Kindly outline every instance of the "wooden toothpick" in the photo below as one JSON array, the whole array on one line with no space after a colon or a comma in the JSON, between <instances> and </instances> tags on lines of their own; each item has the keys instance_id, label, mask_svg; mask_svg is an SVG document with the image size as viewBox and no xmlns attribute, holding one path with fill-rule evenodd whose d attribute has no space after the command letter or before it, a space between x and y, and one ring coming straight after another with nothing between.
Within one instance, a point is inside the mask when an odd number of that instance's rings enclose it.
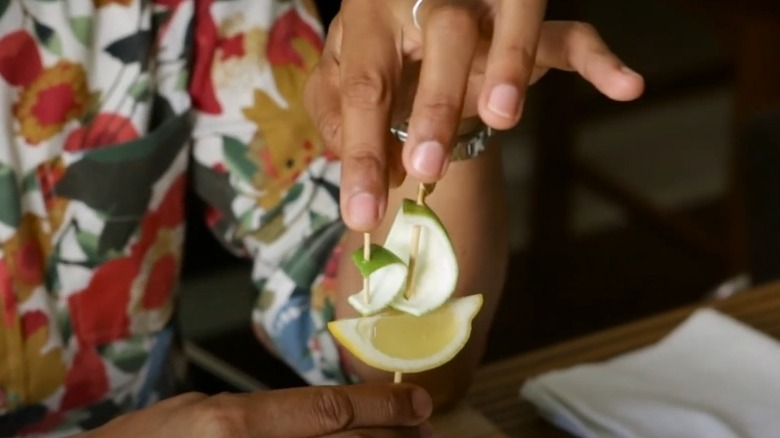
<instances>
[{"instance_id":1,"label":"wooden toothpick","mask_svg":"<svg viewBox=\"0 0 780 438\"><path fill-rule=\"evenodd\" d=\"M412 228L412 237L408 267L408 273L409 271L405 296L408 300L411 296L415 280L416 265L421 235L421 227L417 225ZM427 196L432 192L435 187L435 184L430 184L420 183L418 190L416 201L418 205L423 205Z\"/></svg>"},{"instance_id":2,"label":"wooden toothpick","mask_svg":"<svg viewBox=\"0 0 780 438\"><path fill-rule=\"evenodd\" d=\"M363 253L364 259L366 261L370 260L371 254L371 244L370 233L364 233ZM363 297L366 304L368 304L370 299L369 289L370 285L369 276L363 276Z\"/></svg>"},{"instance_id":3,"label":"wooden toothpick","mask_svg":"<svg viewBox=\"0 0 780 438\"><path fill-rule=\"evenodd\" d=\"M419 248L421 233L421 227L418 225L413 227L412 232L412 240L410 249L410 253L408 265L408 273L409 271L405 296L408 300L410 298L415 279L416 264ZM419 205L423 205L427 196L431 193L435 187L435 184L430 184L420 183L417 194L416 203ZM396 383L402 383L403 377L403 372L395 372L393 382Z\"/></svg>"}]
</instances>

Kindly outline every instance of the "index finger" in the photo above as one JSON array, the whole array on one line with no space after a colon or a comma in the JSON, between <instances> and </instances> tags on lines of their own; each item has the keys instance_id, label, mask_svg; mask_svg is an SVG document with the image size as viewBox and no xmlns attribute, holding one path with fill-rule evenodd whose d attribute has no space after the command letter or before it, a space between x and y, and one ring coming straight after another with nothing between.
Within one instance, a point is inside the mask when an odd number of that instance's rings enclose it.
<instances>
[{"instance_id":1,"label":"index finger","mask_svg":"<svg viewBox=\"0 0 780 438\"><path fill-rule=\"evenodd\" d=\"M245 396L251 398L251 407L248 413L249 427L257 436L294 438L326 435L348 430L378 427L404 427L421 425L431 415L432 403L430 396L421 388L407 384L362 384L349 386L313 387L255 393Z\"/></svg>"},{"instance_id":2,"label":"index finger","mask_svg":"<svg viewBox=\"0 0 780 438\"><path fill-rule=\"evenodd\" d=\"M527 88L533 71L539 34L546 7L546 0L501 0L497 7L492 45L489 53L483 90L480 99L479 112L484 122L496 129L509 129L517 123L520 118Z\"/></svg>"},{"instance_id":3,"label":"index finger","mask_svg":"<svg viewBox=\"0 0 780 438\"><path fill-rule=\"evenodd\" d=\"M422 68L409 125L409 136L404 153L404 160L409 173L424 182L434 182L440 179L446 171L453 142L462 113L463 103L474 53L478 39L478 26L476 14L473 7L468 5L447 3L434 8L426 18Z\"/></svg>"},{"instance_id":4,"label":"index finger","mask_svg":"<svg viewBox=\"0 0 780 438\"><path fill-rule=\"evenodd\" d=\"M387 163L387 145L391 119L393 90L397 83L401 68L401 61L396 45L394 32L385 18L392 15L384 2L353 0L345 3L342 12L343 33L340 60L340 72L342 131L342 146L341 209L344 220L351 230L369 232L378 225L386 207L388 186Z\"/></svg>"}]
</instances>

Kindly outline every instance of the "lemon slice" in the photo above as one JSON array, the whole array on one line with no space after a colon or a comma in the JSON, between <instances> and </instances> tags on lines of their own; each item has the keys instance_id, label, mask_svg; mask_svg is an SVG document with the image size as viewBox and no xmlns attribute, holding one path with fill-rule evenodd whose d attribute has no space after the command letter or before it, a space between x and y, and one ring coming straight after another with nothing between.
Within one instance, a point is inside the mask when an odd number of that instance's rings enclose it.
<instances>
[{"instance_id":1,"label":"lemon slice","mask_svg":"<svg viewBox=\"0 0 780 438\"><path fill-rule=\"evenodd\" d=\"M452 300L440 307L422 316L414 316L396 311L391 311L373 316L339 320L328 323L328 328L335 338L356 357L365 363L378 369L393 372L414 373L433 369L451 360L466 344L471 332L472 321L482 306L483 298L481 293Z\"/></svg>"},{"instance_id":2,"label":"lemon slice","mask_svg":"<svg viewBox=\"0 0 780 438\"><path fill-rule=\"evenodd\" d=\"M352 260L363 276L369 278L369 292L361 291L348 297L349 304L363 316L374 314L386 308L403 293L406 284L407 266L398 256L381 246L372 243L371 248L371 257L367 261L363 257L363 250L359 249L352 253Z\"/></svg>"},{"instance_id":3,"label":"lemon slice","mask_svg":"<svg viewBox=\"0 0 780 438\"><path fill-rule=\"evenodd\" d=\"M412 242L410 237L414 226L420 226L421 228L413 282L407 290L390 305L403 312L419 316L436 309L449 299L456 289L459 273L457 260L454 248L447 232L437 215L428 206L419 204L407 199L403 203L389 232L384 246L403 260L409 260Z\"/></svg>"}]
</instances>

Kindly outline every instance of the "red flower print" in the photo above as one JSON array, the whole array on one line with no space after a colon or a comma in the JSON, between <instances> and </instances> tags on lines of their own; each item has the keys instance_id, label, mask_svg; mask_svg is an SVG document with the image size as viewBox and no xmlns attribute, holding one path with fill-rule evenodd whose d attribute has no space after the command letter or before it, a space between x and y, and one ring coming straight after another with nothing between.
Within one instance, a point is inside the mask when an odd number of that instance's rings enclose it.
<instances>
[{"instance_id":1,"label":"red flower print","mask_svg":"<svg viewBox=\"0 0 780 438\"><path fill-rule=\"evenodd\" d=\"M223 216L222 212L216 208L212 206L207 206L205 210L205 217L206 223L209 227L213 228L222 220Z\"/></svg>"},{"instance_id":2,"label":"red flower print","mask_svg":"<svg viewBox=\"0 0 780 438\"><path fill-rule=\"evenodd\" d=\"M143 308L149 310L160 308L164 306L173 288L177 278L179 264L177 259L174 255L168 254L159 259L153 267L147 282L147 286L142 303Z\"/></svg>"},{"instance_id":3,"label":"red flower print","mask_svg":"<svg viewBox=\"0 0 780 438\"><path fill-rule=\"evenodd\" d=\"M343 244L339 243L333 250L327 262L323 273L326 278L337 278L338 272L339 263L341 256L343 252Z\"/></svg>"},{"instance_id":4,"label":"red flower print","mask_svg":"<svg viewBox=\"0 0 780 438\"><path fill-rule=\"evenodd\" d=\"M52 160L41 163L35 171L40 189L48 214L48 221L51 230L58 230L64 217L69 201L67 198L58 197L53 189L65 173L66 168L62 158L59 157Z\"/></svg>"},{"instance_id":5,"label":"red flower print","mask_svg":"<svg viewBox=\"0 0 780 438\"><path fill-rule=\"evenodd\" d=\"M94 348L86 347L82 346L78 351L68 372L65 381L65 393L61 403L60 410L65 411L84 406L100 399L107 393L109 386L106 371L101 357Z\"/></svg>"},{"instance_id":6,"label":"red flower print","mask_svg":"<svg viewBox=\"0 0 780 438\"><path fill-rule=\"evenodd\" d=\"M66 168L61 158L58 158L52 161L42 163L36 170L36 174L42 194L46 204L47 208L52 209L55 197L54 188L65 173Z\"/></svg>"},{"instance_id":7,"label":"red flower print","mask_svg":"<svg viewBox=\"0 0 780 438\"><path fill-rule=\"evenodd\" d=\"M100 345L129 335L129 316L127 312L127 304L130 294L130 286L133 280L138 274L140 261L134 253L129 256L115 259L107 262L96 271L86 289L72 295L68 299L73 316L73 329L83 346L89 346Z\"/></svg>"},{"instance_id":8,"label":"red flower print","mask_svg":"<svg viewBox=\"0 0 780 438\"><path fill-rule=\"evenodd\" d=\"M5 266L12 281L14 293L18 301L22 302L29 298L30 294L43 282L45 254L49 254L49 247L46 243L46 233L42 228L41 220L35 215L29 213L24 215L13 237L4 244L5 256Z\"/></svg>"},{"instance_id":9,"label":"red flower print","mask_svg":"<svg viewBox=\"0 0 780 438\"><path fill-rule=\"evenodd\" d=\"M38 310L34 310L23 314L21 319L22 331L23 336L27 338L37 331L39 329L47 325L48 319L47 315L42 311Z\"/></svg>"},{"instance_id":10,"label":"red flower print","mask_svg":"<svg viewBox=\"0 0 780 438\"><path fill-rule=\"evenodd\" d=\"M20 124L21 133L27 142L34 145L50 138L58 133L67 122L75 118L81 117L87 108L89 96L86 80L86 73L81 65L64 61L60 61L55 65L45 70L26 86L20 95L18 103L14 105L14 113Z\"/></svg>"},{"instance_id":11,"label":"red flower print","mask_svg":"<svg viewBox=\"0 0 780 438\"><path fill-rule=\"evenodd\" d=\"M196 15L197 22L195 34L193 74L189 90L195 107L202 112L212 114L220 114L222 109L216 95L211 75L212 63L217 44L218 31L210 10L214 0L202 0L197 3Z\"/></svg>"},{"instance_id":12,"label":"red flower print","mask_svg":"<svg viewBox=\"0 0 780 438\"><path fill-rule=\"evenodd\" d=\"M235 57L243 57L245 53L244 40L244 33L240 33L224 39L220 41L219 47L221 50L221 54L220 59L223 61Z\"/></svg>"},{"instance_id":13,"label":"red flower print","mask_svg":"<svg viewBox=\"0 0 780 438\"><path fill-rule=\"evenodd\" d=\"M160 27L157 33L157 44L159 45L162 40L164 39L167 34L172 22L173 22L173 18L184 0L154 0L153 2L156 6L166 8L168 13L168 17L165 21Z\"/></svg>"},{"instance_id":14,"label":"red flower print","mask_svg":"<svg viewBox=\"0 0 780 438\"><path fill-rule=\"evenodd\" d=\"M103 113L97 115L89 125L80 127L72 132L68 137L65 143L64 149L71 152L94 149L109 145L121 143L137 139L139 135L132 121L122 115L109 113Z\"/></svg>"},{"instance_id":15,"label":"red flower print","mask_svg":"<svg viewBox=\"0 0 780 438\"><path fill-rule=\"evenodd\" d=\"M10 84L14 86L25 86L29 84L39 76L43 69L41 60L36 43L32 36L24 30L19 30L6 35L0 41L0 75Z\"/></svg>"},{"instance_id":16,"label":"red flower print","mask_svg":"<svg viewBox=\"0 0 780 438\"><path fill-rule=\"evenodd\" d=\"M16 308L17 304L11 279L5 259L0 259L0 310L2 310L2 320L3 324L6 329L12 328L16 323Z\"/></svg>"},{"instance_id":17,"label":"red flower print","mask_svg":"<svg viewBox=\"0 0 780 438\"><path fill-rule=\"evenodd\" d=\"M271 63L275 65L281 65L292 64L299 68L304 69L307 64L299 52L293 46L294 40L301 38L307 41L320 52L323 47L322 39L318 33L307 23L300 17L295 9L290 9L275 22L270 32L268 43L268 58Z\"/></svg>"},{"instance_id":18,"label":"red flower print","mask_svg":"<svg viewBox=\"0 0 780 438\"><path fill-rule=\"evenodd\" d=\"M183 0L154 0L154 4L157 5L166 7L171 8L176 8L181 4Z\"/></svg>"},{"instance_id":19,"label":"red flower print","mask_svg":"<svg viewBox=\"0 0 780 438\"><path fill-rule=\"evenodd\" d=\"M227 166L223 163L217 163L213 165L211 169L215 172L221 175L224 175L228 173L228 171Z\"/></svg>"},{"instance_id":20,"label":"red flower print","mask_svg":"<svg viewBox=\"0 0 780 438\"><path fill-rule=\"evenodd\" d=\"M172 184L163 200L161 202L153 216L159 220L159 227L164 228L175 228L182 224L184 220L184 200L186 192L187 182L185 176L181 176Z\"/></svg>"},{"instance_id":21,"label":"red flower print","mask_svg":"<svg viewBox=\"0 0 780 438\"><path fill-rule=\"evenodd\" d=\"M133 284L138 279L147 254L155 244L162 230L175 228L182 224L184 219L184 197L187 180L182 176L171 187L156 211L149 213L141 224L139 240L131 247L129 256L112 259L97 269L88 286L83 290L69 296L69 305L73 314L73 329L82 346L95 346L126 337L130 334L128 307ZM166 301L170 295L178 274L178 259L173 266L168 258L162 257L156 261L146 285L143 306L158 306Z\"/></svg>"},{"instance_id":22,"label":"red flower print","mask_svg":"<svg viewBox=\"0 0 780 438\"><path fill-rule=\"evenodd\" d=\"M42 249L37 241L28 240L22 243L19 247L16 261L17 275L24 282L30 284L36 284L40 282L43 277L43 256Z\"/></svg>"}]
</instances>

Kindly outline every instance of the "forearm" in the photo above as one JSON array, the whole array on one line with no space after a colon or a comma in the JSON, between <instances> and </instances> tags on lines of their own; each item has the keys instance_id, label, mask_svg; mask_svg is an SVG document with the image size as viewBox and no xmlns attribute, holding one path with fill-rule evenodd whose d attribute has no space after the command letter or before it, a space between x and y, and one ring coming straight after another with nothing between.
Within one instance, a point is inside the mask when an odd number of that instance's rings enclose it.
<instances>
[{"instance_id":1,"label":"forearm","mask_svg":"<svg viewBox=\"0 0 780 438\"><path fill-rule=\"evenodd\" d=\"M504 283L508 249L504 183L499 147L495 143L479 158L451 164L445 178L439 183L427 202L440 217L449 233L458 254L460 272L456 297L480 293L485 297L483 309L475 320L469 344L454 360L435 370L417 375L404 376L406 380L420 384L431 392L437 405L448 404L463 395L473 373L481 359L486 339ZM352 317L356 314L346 301L348 295L361 289L362 279L349 258L349 253L362 244L362 234L350 232L346 241L346 250L339 269L339 302L337 306L337 318ZM391 192L386 218L382 224L372 235L372 241L383 242L402 199L416 197L417 181L407 179L403 186ZM350 364L361 378L369 381L391 379L390 375L367 366L351 356Z\"/></svg>"}]
</instances>

